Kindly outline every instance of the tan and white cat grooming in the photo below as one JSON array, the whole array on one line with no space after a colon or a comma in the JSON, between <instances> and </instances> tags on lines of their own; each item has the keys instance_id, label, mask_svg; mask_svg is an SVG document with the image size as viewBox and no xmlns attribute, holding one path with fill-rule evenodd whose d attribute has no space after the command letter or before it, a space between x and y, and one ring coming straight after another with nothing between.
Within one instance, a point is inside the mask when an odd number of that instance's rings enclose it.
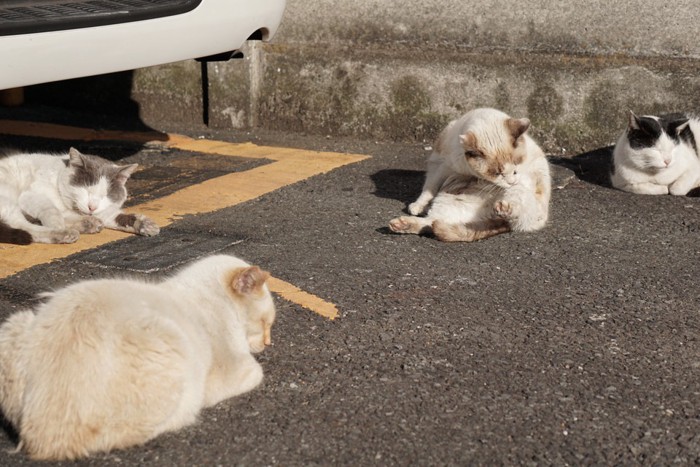
<instances>
[{"instance_id":1,"label":"tan and white cat grooming","mask_svg":"<svg viewBox=\"0 0 700 467\"><path fill-rule=\"evenodd\" d=\"M46 295L49 300L35 309L15 313L0 328L0 404L5 415L19 433L20 447L35 459L71 459L143 443L166 431L175 430L195 422L200 409L254 389L263 380L262 368L250 353L262 351L271 341L270 329L276 316L273 300L266 284L269 274L232 256L218 255L197 261L171 278L159 283L125 279L83 281Z\"/></svg>"},{"instance_id":2,"label":"tan and white cat grooming","mask_svg":"<svg viewBox=\"0 0 700 467\"><path fill-rule=\"evenodd\" d=\"M416 201L410 204L408 209L412 216L403 216L390 221L389 227L393 232L418 234L432 231L440 241L474 241L509 231L534 231L542 228L547 223L551 190L551 180L549 166L543 151L526 132L531 124L527 118L515 119L496 109L481 108L470 111L460 118L449 123L439 136L428 162L426 178L422 192ZM427 215L419 217L430 205Z\"/></svg>"}]
</instances>

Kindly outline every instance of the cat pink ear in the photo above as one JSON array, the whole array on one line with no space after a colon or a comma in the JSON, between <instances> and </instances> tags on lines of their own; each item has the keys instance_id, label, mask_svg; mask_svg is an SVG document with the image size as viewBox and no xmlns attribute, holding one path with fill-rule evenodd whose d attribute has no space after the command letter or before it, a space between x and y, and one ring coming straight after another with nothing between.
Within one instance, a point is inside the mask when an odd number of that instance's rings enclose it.
<instances>
[{"instance_id":1,"label":"cat pink ear","mask_svg":"<svg viewBox=\"0 0 700 467\"><path fill-rule=\"evenodd\" d=\"M632 110L628 110L628 123L629 129L640 129L639 121L637 116L636 115Z\"/></svg>"},{"instance_id":2,"label":"cat pink ear","mask_svg":"<svg viewBox=\"0 0 700 467\"><path fill-rule=\"evenodd\" d=\"M245 295L260 290L270 276L269 272L263 270L256 266L251 266L237 270L232 279L231 286L236 293Z\"/></svg>"},{"instance_id":3,"label":"cat pink ear","mask_svg":"<svg viewBox=\"0 0 700 467\"><path fill-rule=\"evenodd\" d=\"M464 148L474 149L477 145L477 140L475 135L472 131L468 131L466 134L462 135L459 136L460 141Z\"/></svg>"},{"instance_id":4,"label":"cat pink ear","mask_svg":"<svg viewBox=\"0 0 700 467\"><path fill-rule=\"evenodd\" d=\"M126 166L122 166L117 169L119 169L116 178L120 183L124 184L129 178L139 165L137 164L131 164Z\"/></svg>"},{"instance_id":5,"label":"cat pink ear","mask_svg":"<svg viewBox=\"0 0 700 467\"><path fill-rule=\"evenodd\" d=\"M84 167L85 165L82 153L80 153L76 148L72 147L68 151L70 165L76 167Z\"/></svg>"},{"instance_id":6,"label":"cat pink ear","mask_svg":"<svg viewBox=\"0 0 700 467\"><path fill-rule=\"evenodd\" d=\"M515 118L510 118L506 120L506 124L514 140L516 140L529 129L530 124L530 120L526 118L514 119Z\"/></svg>"},{"instance_id":7,"label":"cat pink ear","mask_svg":"<svg viewBox=\"0 0 700 467\"><path fill-rule=\"evenodd\" d=\"M690 122L689 123L689 120L684 123L680 125L676 128L676 134L679 135L688 127Z\"/></svg>"}]
</instances>

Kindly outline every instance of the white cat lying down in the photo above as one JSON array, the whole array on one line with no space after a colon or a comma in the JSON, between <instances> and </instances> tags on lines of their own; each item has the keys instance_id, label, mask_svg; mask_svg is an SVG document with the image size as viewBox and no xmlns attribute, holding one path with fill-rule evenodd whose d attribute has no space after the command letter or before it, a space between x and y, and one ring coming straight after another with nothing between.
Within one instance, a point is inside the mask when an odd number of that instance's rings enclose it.
<instances>
[{"instance_id":1,"label":"white cat lying down","mask_svg":"<svg viewBox=\"0 0 700 467\"><path fill-rule=\"evenodd\" d=\"M46 295L49 300L35 309L15 313L0 328L0 404L6 417L18 430L21 448L35 459L73 459L97 452L143 443L164 432L178 429L194 422L200 409L255 388L263 380L262 368L250 353L261 351L271 343L270 332L275 316L274 304L266 283L269 274L232 256L219 255L201 259L160 284L130 279L112 279L83 281Z\"/></svg>"}]
</instances>

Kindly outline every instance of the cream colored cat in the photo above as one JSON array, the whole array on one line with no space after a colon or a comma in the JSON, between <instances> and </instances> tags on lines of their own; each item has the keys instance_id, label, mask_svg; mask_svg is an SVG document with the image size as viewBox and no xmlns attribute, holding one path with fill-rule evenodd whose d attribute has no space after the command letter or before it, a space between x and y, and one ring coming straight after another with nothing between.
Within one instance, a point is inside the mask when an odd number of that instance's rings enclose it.
<instances>
[{"instance_id":1,"label":"cream colored cat","mask_svg":"<svg viewBox=\"0 0 700 467\"><path fill-rule=\"evenodd\" d=\"M551 181L548 163L543 152L534 140L525 133L531 124L527 118L515 119L496 109L483 108L472 110L459 119L452 121L440 134L428 162L426 180L421 194L416 201L410 204L408 210L414 216L403 216L390 221L390 229L395 232L417 234L432 231L441 241L473 241L510 231L534 231L542 228L547 223L551 190ZM418 217L431 204L426 216Z\"/></svg>"},{"instance_id":2,"label":"cream colored cat","mask_svg":"<svg viewBox=\"0 0 700 467\"><path fill-rule=\"evenodd\" d=\"M270 332L275 316L274 304L266 283L269 274L232 256L217 255L198 261L171 278L159 283L122 279L97 280L80 282L45 296L49 299L34 311L22 311L11 316L0 328L0 404L6 417L18 430L21 448L35 459L75 459L89 454L143 443L164 432L178 429L194 422L201 408L253 389L262 381L263 371L250 352L259 352L271 343Z\"/></svg>"}]
</instances>

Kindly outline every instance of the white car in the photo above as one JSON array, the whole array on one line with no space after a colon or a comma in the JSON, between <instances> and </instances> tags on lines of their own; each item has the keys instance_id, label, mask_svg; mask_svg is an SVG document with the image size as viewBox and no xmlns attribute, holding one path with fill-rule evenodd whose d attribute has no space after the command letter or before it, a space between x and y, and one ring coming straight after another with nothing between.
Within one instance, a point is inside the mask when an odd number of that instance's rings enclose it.
<instances>
[{"instance_id":1,"label":"white car","mask_svg":"<svg viewBox=\"0 0 700 467\"><path fill-rule=\"evenodd\" d=\"M127 70L195 58L204 58L220 54L224 57L231 55L248 39L269 40L276 32L284 11L286 0L0 0L0 90L48 82Z\"/></svg>"}]
</instances>

